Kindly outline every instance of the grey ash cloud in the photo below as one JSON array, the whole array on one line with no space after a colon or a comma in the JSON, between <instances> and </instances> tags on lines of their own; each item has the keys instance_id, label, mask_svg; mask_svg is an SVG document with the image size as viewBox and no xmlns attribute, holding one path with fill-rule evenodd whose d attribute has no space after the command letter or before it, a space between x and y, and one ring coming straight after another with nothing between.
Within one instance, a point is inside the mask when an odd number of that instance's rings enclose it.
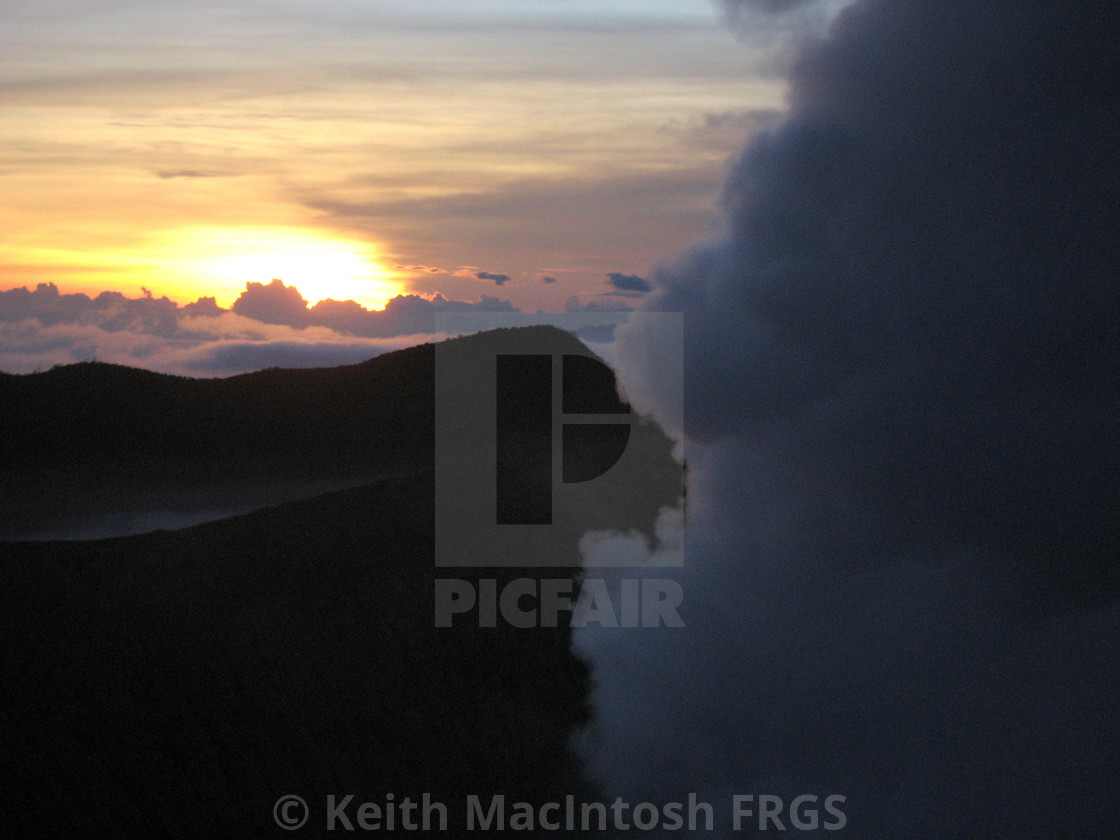
<instances>
[{"instance_id":1,"label":"grey ash cloud","mask_svg":"<svg viewBox=\"0 0 1120 840\"><path fill-rule=\"evenodd\" d=\"M689 784L709 792L846 793L860 838L979 836L1108 837L1120 820L1120 805L1108 788L1120 772L1114 710L1120 702L1120 456L1115 443L1120 425L1120 203L1114 143L1120 126L1119 11L1111 6L1034 2L946 3L933 0L863 0L838 13L826 36L806 35L792 68L789 113L757 133L733 164L720 202L717 233L655 269L650 307L685 312L686 449L690 475L683 632L581 633L580 644L596 663L600 716L592 765L620 793L671 796ZM658 376L643 334L629 329L618 352L627 391L657 394ZM754 3L780 12L809 4Z\"/></svg>"}]
</instances>

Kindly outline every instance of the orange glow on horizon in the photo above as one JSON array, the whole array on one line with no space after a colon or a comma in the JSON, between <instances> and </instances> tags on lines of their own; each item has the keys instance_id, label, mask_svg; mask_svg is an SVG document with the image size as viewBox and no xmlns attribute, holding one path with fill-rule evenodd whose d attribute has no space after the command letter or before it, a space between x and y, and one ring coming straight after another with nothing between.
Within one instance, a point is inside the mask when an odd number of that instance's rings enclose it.
<instances>
[{"instance_id":1,"label":"orange glow on horizon","mask_svg":"<svg viewBox=\"0 0 1120 840\"><path fill-rule=\"evenodd\" d=\"M387 300L399 294L402 288L397 274L380 263L368 244L298 228L205 229L195 228L172 233L166 246L175 271L182 279L175 285L200 290L200 294L215 296L221 306L229 307L249 282L269 283L274 278L297 288L311 306L323 299L354 300L370 309L382 309Z\"/></svg>"},{"instance_id":2,"label":"orange glow on horizon","mask_svg":"<svg viewBox=\"0 0 1120 840\"><path fill-rule=\"evenodd\" d=\"M354 300L369 309L382 309L388 300L403 292L402 274L386 267L370 244L300 227L262 227L258 228L194 227L167 231L127 249L93 252L80 249L2 249L0 289L24 286L33 289L40 282L55 283L63 293L81 292L92 296L110 290L133 297L146 287L158 297L166 295L182 305L203 297L214 297L219 305L228 309L250 282L268 283L274 278L297 288L311 306L323 299Z\"/></svg>"}]
</instances>

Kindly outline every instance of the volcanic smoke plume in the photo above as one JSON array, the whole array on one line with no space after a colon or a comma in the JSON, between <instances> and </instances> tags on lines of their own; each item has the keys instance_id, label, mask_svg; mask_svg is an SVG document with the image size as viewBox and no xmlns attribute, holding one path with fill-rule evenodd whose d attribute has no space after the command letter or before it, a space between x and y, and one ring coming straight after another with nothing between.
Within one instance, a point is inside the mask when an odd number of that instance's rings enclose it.
<instances>
[{"instance_id":1,"label":"volcanic smoke plume","mask_svg":"<svg viewBox=\"0 0 1120 840\"><path fill-rule=\"evenodd\" d=\"M1118 11L1093 4L860 0L837 13L824 35L803 34L792 63L788 114L754 136L731 168L719 208L717 233L657 268L649 307L686 312L685 427L689 474L682 629L584 630L577 641L594 663L600 723L587 737L589 761L610 789L634 798L771 794L845 794L851 837L1105 837L1120 821L1120 803L1109 790L1119 774L1120 556L1120 288L1117 284L1120 178L1116 178L1115 139L1120 133ZM618 350L624 385L655 409L659 385L646 335L631 329ZM809 3L759 2L737 20L747 26L760 12L809 14Z\"/></svg>"}]
</instances>

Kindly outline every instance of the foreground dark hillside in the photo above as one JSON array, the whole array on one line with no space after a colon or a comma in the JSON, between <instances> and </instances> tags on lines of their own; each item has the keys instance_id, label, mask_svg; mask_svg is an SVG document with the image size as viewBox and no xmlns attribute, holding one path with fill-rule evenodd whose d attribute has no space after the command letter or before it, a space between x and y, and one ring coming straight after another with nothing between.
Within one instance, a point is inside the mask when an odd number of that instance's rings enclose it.
<instances>
[{"instance_id":1,"label":"foreground dark hillside","mask_svg":"<svg viewBox=\"0 0 1120 840\"><path fill-rule=\"evenodd\" d=\"M587 719L588 672L569 652L567 629L433 628L432 489L428 476L397 479L183 531L85 543L8 544L0 570L0 663L3 673L0 755L5 786L0 821L18 836L149 837L247 837L279 835L270 812L280 795L300 794L321 818L326 795L355 793L360 800L428 793L452 807L468 794L547 800L583 790L566 748L573 727ZM534 573L505 568L485 575L508 578ZM302 836L316 836L314 815ZM477 570L455 570L458 577L478 576ZM464 824L453 811L449 828Z\"/></svg>"},{"instance_id":2,"label":"foreground dark hillside","mask_svg":"<svg viewBox=\"0 0 1120 840\"><path fill-rule=\"evenodd\" d=\"M279 797L298 794L311 806L311 820L299 836L323 835L327 795L377 802L426 794L448 806L450 837L463 833L467 795L544 803L597 795L583 781L568 746L577 727L589 721L588 667L571 654L569 628L481 628L467 620L444 629L434 627L434 578L570 577L578 569L436 568L434 553L434 351L427 345L338 369L265 371L223 380L191 380L106 365L75 365L32 376L0 377L0 508L6 533L63 526L77 514L95 519L135 504L202 503L221 494L251 500L288 481L308 497L189 528L92 541L0 542L0 824L19 837L168 838L292 836L275 826L272 808ZM593 495L568 535L573 551L585 527L629 526ZM446 347L485 359L511 335L508 330L457 339ZM551 328L532 328L530 340L545 353L581 352L575 337ZM666 437L648 430L639 439L661 458L656 475L679 476ZM648 525L665 499L651 493L615 507ZM357 485L322 494L330 482Z\"/></svg>"}]
</instances>

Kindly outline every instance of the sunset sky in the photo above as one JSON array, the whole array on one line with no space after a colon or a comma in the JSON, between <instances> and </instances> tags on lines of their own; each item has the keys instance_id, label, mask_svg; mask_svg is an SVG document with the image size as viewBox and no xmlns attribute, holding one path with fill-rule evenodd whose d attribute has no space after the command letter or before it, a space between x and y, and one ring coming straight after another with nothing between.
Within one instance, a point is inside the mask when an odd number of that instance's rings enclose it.
<instances>
[{"instance_id":1,"label":"sunset sky","mask_svg":"<svg viewBox=\"0 0 1120 840\"><path fill-rule=\"evenodd\" d=\"M52 372L52 366L93 359L206 378L277 367L338 365L453 333L445 315L560 321L550 312L621 308L682 314L681 353L669 353L652 319L631 316L612 336L609 357L633 406L680 436L687 459L688 533L658 528L659 548L621 532L579 544L584 552L632 552L624 565L599 567L614 593L634 574L681 583L683 627L576 627L572 643L591 668L593 720L578 741L587 782L622 801L729 801L731 796L845 797L851 838L1114 838L1120 821L1120 539L1120 173L1120 5L1021 0L956 3L943 0L231 0L227 2L0 1L0 372L44 375L0 378L13 395L108 372L96 366ZM640 559L684 544L684 565L648 570ZM113 457L91 436L91 464ZM34 428L38 441L62 434L49 422ZM4 439L22 457L22 437Z\"/></svg>"},{"instance_id":2,"label":"sunset sky","mask_svg":"<svg viewBox=\"0 0 1120 840\"><path fill-rule=\"evenodd\" d=\"M374 309L401 291L475 302L488 293L525 310L562 310L574 294L583 302L609 291L607 272L645 275L652 264L705 232L729 156L783 104L785 81L774 70L767 39L736 37L718 3L707 0L440 0L231 0L185 4L154 0L2 0L0 35L0 290L54 283L63 293L117 291L134 298L144 288L184 305L206 295L228 308L249 282L286 281L313 303L323 298L352 299Z\"/></svg>"}]
</instances>

